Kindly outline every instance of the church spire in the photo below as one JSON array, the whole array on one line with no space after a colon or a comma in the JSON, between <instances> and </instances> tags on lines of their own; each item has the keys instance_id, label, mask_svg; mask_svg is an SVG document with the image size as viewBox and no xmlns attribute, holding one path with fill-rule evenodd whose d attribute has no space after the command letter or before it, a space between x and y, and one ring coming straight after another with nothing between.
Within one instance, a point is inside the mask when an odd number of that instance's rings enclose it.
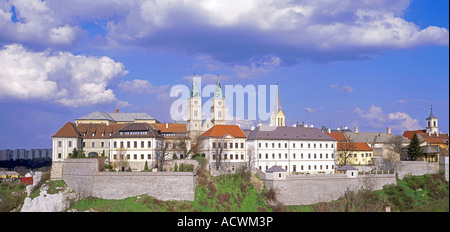
<instances>
[{"instance_id":1,"label":"church spire","mask_svg":"<svg viewBox=\"0 0 450 232\"><path fill-rule=\"evenodd\" d=\"M213 98L218 99L223 99L225 98L220 84L219 79L219 75L217 75L216 89L215 87L215 89Z\"/></svg>"},{"instance_id":2,"label":"church spire","mask_svg":"<svg viewBox=\"0 0 450 232\"><path fill-rule=\"evenodd\" d=\"M285 126L285 116L282 110L281 100L279 95L279 91L278 84L277 82L277 92L275 98L273 107L272 112L270 118L270 126Z\"/></svg>"},{"instance_id":3,"label":"church spire","mask_svg":"<svg viewBox=\"0 0 450 232\"><path fill-rule=\"evenodd\" d=\"M193 97L201 97L200 92L200 91L195 80L196 79L195 76L195 72L194 74L193 81L191 91L190 97L192 98Z\"/></svg>"}]
</instances>

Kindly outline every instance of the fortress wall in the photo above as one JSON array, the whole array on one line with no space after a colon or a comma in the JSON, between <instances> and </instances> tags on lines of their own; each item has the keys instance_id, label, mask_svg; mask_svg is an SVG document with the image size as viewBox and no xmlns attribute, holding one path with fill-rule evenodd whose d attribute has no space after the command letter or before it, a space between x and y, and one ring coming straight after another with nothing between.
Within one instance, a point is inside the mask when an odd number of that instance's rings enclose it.
<instances>
[{"instance_id":1,"label":"fortress wall","mask_svg":"<svg viewBox=\"0 0 450 232\"><path fill-rule=\"evenodd\" d=\"M98 159L68 159L63 162L62 178L67 184L69 189L73 190L78 193L84 198L88 196L92 196L107 199L120 199L145 194L152 196L161 200L182 200L193 201L195 193L195 173L191 172L98 172Z\"/></svg>"},{"instance_id":2,"label":"fortress wall","mask_svg":"<svg viewBox=\"0 0 450 232\"><path fill-rule=\"evenodd\" d=\"M356 178L349 178L344 174L337 174L335 175L311 176L299 176L291 175L287 176L286 180L264 180L265 185L269 188L273 188L276 193L276 199L280 202L286 205L306 205L321 202L327 202L335 200L344 195L346 191L357 191L362 188L365 188L375 190L382 189L383 185L396 184L396 179L394 174L372 175L360 175Z\"/></svg>"}]
</instances>

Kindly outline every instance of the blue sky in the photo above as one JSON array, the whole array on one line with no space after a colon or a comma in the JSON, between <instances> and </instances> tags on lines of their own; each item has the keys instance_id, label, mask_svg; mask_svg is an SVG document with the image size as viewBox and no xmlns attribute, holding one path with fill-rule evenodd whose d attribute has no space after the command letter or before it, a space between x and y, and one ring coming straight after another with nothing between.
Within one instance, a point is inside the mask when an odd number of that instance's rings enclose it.
<instances>
[{"instance_id":1,"label":"blue sky","mask_svg":"<svg viewBox=\"0 0 450 232\"><path fill-rule=\"evenodd\" d=\"M145 112L162 122L171 122L170 105L179 98L170 98L170 89L176 85L191 86L193 73L202 77L202 86L214 83L219 73L222 85L279 85L280 95L288 126L297 122L334 128L346 126L352 129L357 125L360 131L383 132L390 126L394 134L402 134L404 130L423 129L432 104L434 116L439 117L439 129L445 133L449 132L449 2L445 0L359 1L303 1L273 0L223 1L218 0L186 1L171 0L157 1L69 0L65 1L45 0L0 0L0 7L0 124L0 149L33 148L50 148L52 135L67 122L95 111L113 112L116 108L123 112ZM238 117L235 122L245 126L256 125L259 120L250 121Z\"/></svg>"}]
</instances>

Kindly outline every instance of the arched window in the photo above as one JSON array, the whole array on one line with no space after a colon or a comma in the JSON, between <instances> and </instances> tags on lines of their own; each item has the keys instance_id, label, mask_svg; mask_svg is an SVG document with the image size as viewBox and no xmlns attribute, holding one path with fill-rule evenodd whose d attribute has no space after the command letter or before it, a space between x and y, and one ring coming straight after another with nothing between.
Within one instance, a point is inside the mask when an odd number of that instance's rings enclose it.
<instances>
[{"instance_id":1,"label":"arched window","mask_svg":"<svg viewBox=\"0 0 450 232\"><path fill-rule=\"evenodd\" d=\"M435 128L437 126L436 123L436 121L433 122Z\"/></svg>"}]
</instances>

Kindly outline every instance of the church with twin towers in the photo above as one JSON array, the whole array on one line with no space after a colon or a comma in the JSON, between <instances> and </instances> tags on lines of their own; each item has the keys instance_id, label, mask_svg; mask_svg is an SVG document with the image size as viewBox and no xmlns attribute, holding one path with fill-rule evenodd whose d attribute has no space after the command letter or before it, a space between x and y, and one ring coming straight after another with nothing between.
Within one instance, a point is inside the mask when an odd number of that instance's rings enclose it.
<instances>
[{"instance_id":1,"label":"church with twin towers","mask_svg":"<svg viewBox=\"0 0 450 232\"><path fill-rule=\"evenodd\" d=\"M219 76L217 76L217 80L215 86L214 93L211 99L211 106L210 110L211 116L210 118L204 118L202 111L202 99L201 90L194 76L188 100L187 117L187 130L193 135L202 133L217 125L226 125L226 108L225 95L219 80ZM278 127L285 126L285 116L283 112L277 84L277 90L272 110L270 115L269 126L273 126Z\"/></svg>"}]
</instances>

